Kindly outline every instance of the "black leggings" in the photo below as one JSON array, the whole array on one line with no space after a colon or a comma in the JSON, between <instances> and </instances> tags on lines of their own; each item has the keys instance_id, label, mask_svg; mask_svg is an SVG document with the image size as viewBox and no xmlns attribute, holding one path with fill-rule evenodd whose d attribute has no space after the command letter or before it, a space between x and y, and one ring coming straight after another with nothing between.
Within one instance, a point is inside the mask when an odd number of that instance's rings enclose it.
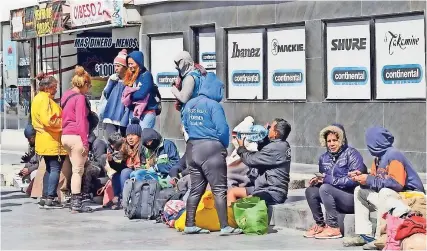
<instances>
[{"instance_id":1,"label":"black leggings","mask_svg":"<svg viewBox=\"0 0 427 251\"><path fill-rule=\"evenodd\" d=\"M186 155L187 169L189 167L191 183L190 194L187 200L186 209L186 227L191 227L195 226L195 219L197 207L206 189L208 182L214 196L215 205L219 219L221 228L228 226L227 205L227 175L226 158L227 152L220 142L212 140L192 140L187 142Z\"/></svg>"}]
</instances>

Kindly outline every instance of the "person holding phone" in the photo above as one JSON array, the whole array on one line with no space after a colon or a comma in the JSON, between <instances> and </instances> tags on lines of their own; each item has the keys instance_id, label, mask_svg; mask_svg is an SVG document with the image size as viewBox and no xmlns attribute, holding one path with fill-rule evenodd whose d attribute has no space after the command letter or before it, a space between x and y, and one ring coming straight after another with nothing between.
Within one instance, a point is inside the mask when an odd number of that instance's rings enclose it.
<instances>
[{"instance_id":1,"label":"person holding phone","mask_svg":"<svg viewBox=\"0 0 427 251\"><path fill-rule=\"evenodd\" d=\"M333 124L321 130L319 139L322 146L326 146L327 151L319 157L319 172L315 173L315 177L310 180L310 187L306 189L305 193L307 201L312 212L315 223L303 236L307 238L326 239L332 239L341 238L342 236L338 223L338 213L350 214L354 213L354 189L358 184L347 176L351 172L358 171L362 173L366 173L367 169L363 161L361 154L355 149L349 146L347 140L344 128L341 124ZM328 216L326 221L320 204L324 204L325 209Z\"/></svg>"}]
</instances>

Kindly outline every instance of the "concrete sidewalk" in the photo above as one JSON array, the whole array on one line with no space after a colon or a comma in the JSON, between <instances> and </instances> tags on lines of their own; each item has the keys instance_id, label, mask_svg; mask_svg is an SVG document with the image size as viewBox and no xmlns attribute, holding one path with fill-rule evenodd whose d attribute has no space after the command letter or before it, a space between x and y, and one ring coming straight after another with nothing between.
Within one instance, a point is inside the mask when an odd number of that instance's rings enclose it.
<instances>
[{"instance_id":1,"label":"concrete sidewalk","mask_svg":"<svg viewBox=\"0 0 427 251\"><path fill-rule=\"evenodd\" d=\"M302 232L279 228L272 230L270 234L259 236L251 236L241 235L237 236L221 237L216 233L205 235L185 236L173 229L168 228L162 224L156 224L151 221L131 221L125 217L123 211L103 210L85 214L72 214L66 209L52 210L38 209L35 200L28 198L22 193L3 187L1 191L1 234L2 240L8 240L2 242L2 249L34 249L43 249L62 250L69 249L90 250L94 249L105 250L155 250L215 250L219 249L228 250L264 250L268 249L285 250L343 250L342 240L330 240L326 241L302 238Z\"/></svg>"}]
</instances>

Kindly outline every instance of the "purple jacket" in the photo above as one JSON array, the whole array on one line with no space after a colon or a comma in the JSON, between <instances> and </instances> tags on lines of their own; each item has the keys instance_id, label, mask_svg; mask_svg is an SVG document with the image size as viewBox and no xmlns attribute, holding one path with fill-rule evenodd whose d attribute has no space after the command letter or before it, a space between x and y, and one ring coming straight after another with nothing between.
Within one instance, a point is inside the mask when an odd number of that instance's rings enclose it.
<instances>
[{"instance_id":1,"label":"purple jacket","mask_svg":"<svg viewBox=\"0 0 427 251\"><path fill-rule=\"evenodd\" d=\"M339 189L349 191L353 191L355 187L359 185L358 183L351 180L348 176L349 172L358 170L363 173L367 173L367 169L363 161L361 154L355 149L349 146L348 147L347 139L345 133L344 127L339 124L335 124L322 130L320 137L322 143L322 136L325 142L324 135L328 130L336 131L342 138L342 144L341 148L337 154L333 154L328 151L320 156L319 161L319 172L325 174L324 183L329 184Z\"/></svg>"}]
</instances>

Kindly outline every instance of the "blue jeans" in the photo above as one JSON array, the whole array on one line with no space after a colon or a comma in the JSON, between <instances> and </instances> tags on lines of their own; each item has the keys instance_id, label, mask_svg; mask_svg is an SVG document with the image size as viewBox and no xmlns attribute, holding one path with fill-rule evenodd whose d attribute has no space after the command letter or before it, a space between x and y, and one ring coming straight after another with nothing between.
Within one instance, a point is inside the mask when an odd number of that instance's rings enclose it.
<instances>
[{"instance_id":1,"label":"blue jeans","mask_svg":"<svg viewBox=\"0 0 427 251\"><path fill-rule=\"evenodd\" d=\"M130 174L133 172L133 169L129 168L124 168L120 173L116 172L112 177L112 184L115 198L116 197L121 197L124 186L126 180L130 178Z\"/></svg>"},{"instance_id":2,"label":"blue jeans","mask_svg":"<svg viewBox=\"0 0 427 251\"><path fill-rule=\"evenodd\" d=\"M146 113L148 114L143 114L140 118L140 125L142 129L147 128L154 128L155 126L156 118L156 114L152 113ZM133 112L132 110L129 122L129 125L131 120L133 117Z\"/></svg>"},{"instance_id":3,"label":"blue jeans","mask_svg":"<svg viewBox=\"0 0 427 251\"><path fill-rule=\"evenodd\" d=\"M43 190L42 197L46 198L49 197L53 198L58 196L57 193L57 189L59 181L60 176L60 172L64 162L66 156L43 156L46 166L46 171L43 178Z\"/></svg>"}]
</instances>

